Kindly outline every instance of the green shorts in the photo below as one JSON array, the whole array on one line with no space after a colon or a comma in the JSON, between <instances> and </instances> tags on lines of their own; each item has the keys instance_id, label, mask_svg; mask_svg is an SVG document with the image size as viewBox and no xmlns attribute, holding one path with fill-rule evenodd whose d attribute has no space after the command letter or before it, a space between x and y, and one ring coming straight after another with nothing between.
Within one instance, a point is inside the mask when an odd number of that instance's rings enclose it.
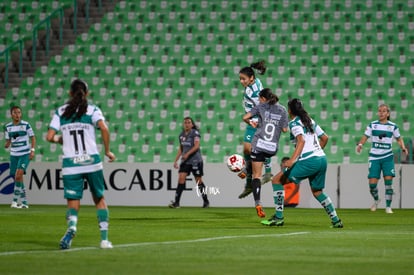
<instances>
[{"instance_id":1,"label":"green shorts","mask_svg":"<svg viewBox=\"0 0 414 275\"><path fill-rule=\"evenodd\" d=\"M99 171L88 173L73 175L63 175L64 191L64 199L74 199L78 200L82 199L83 195L83 191L85 188L85 181L87 182L91 192L95 198L99 198L103 197L105 186L103 171L99 169Z\"/></svg>"},{"instance_id":2,"label":"green shorts","mask_svg":"<svg viewBox=\"0 0 414 275\"><path fill-rule=\"evenodd\" d=\"M11 176L15 176L17 170L19 169L24 171L24 175L25 174L30 162L30 154L25 154L27 155L17 156L10 156L10 174Z\"/></svg>"},{"instance_id":3,"label":"green shorts","mask_svg":"<svg viewBox=\"0 0 414 275\"><path fill-rule=\"evenodd\" d=\"M244 136L244 142L251 143L253 138L256 131L256 128L252 127L251 125L247 125Z\"/></svg>"},{"instance_id":4,"label":"green shorts","mask_svg":"<svg viewBox=\"0 0 414 275\"><path fill-rule=\"evenodd\" d=\"M321 190L325 188L325 182L327 167L327 161L326 157L312 157L307 159L298 161L291 168L284 171L284 175L292 182L298 184L305 179L309 179L309 183L312 189L317 190Z\"/></svg>"},{"instance_id":5,"label":"green shorts","mask_svg":"<svg viewBox=\"0 0 414 275\"><path fill-rule=\"evenodd\" d=\"M386 176L390 176L395 177L394 156L392 155L390 156L382 159L374 160L370 160L369 163L369 168L368 179L373 178L380 179L381 174L381 170L382 172L384 177Z\"/></svg>"}]
</instances>

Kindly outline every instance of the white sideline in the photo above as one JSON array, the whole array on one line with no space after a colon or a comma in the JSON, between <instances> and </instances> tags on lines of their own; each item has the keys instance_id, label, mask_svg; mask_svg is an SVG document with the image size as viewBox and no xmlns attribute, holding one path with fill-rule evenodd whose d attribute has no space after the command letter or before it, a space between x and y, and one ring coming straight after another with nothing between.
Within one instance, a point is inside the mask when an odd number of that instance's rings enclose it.
<instances>
[{"instance_id":1,"label":"white sideline","mask_svg":"<svg viewBox=\"0 0 414 275\"><path fill-rule=\"evenodd\" d=\"M225 236L188 240L167 241L159 242L151 242L135 243L127 244L113 245L113 248L132 247L159 245L181 244L188 243L206 242L211 241L231 239L242 238L252 238L275 237L280 237L298 235L308 234L311 232L292 232L294 233L276 234L269 234L247 235ZM56 250L36 250L32 251L16 251L4 252L0 253L0 256L4 256L22 254L32 254L49 253ZM73 248L65 250L57 250L60 252L65 253L78 251L93 250L101 250L98 246L96 247L89 247Z\"/></svg>"}]
</instances>

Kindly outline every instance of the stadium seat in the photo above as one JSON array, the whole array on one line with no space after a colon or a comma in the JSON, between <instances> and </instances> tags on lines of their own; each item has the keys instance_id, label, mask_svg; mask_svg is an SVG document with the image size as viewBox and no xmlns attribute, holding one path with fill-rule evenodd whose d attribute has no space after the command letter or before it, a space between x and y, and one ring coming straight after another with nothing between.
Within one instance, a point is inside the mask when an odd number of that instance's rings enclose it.
<instances>
[{"instance_id":1,"label":"stadium seat","mask_svg":"<svg viewBox=\"0 0 414 275\"><path fill-rule=\"evenodd\" d=\"M323 2L253 2L232 0L211 2L205 1L159 2L122 0L87 32L79 35L75 43L66 47L60 55L52 58L48 66L39 68L34 77L24 80L20 89L8 94L3 103L15 102L27 107L35 102L37 107L48 108L62 103L72 76L81 76L89 82L91 90L90 99L103 110L114 133L112 138L121 161L169 161L172 145L171 139L175 140L180 132L183 116L191 115L201 125L203 153L207 162L222 162L226 154L240 146L239 138L242 134L245 126L240 118L243 111L240 103L243 89L238 78L239 69L263 58L267 61L268 69L264 76L259 76L265 86L271 87L279 96L283 105L292 97L300 97L309 112L335 141L335 146L328 145L327 152L330 163L356 162L353 150L349 149L353 136L360 136L369 121L376 118L376 109L379 103L388 103L392 110L392 118L400 127L404 135L410 135L409 111L413 109L412 61L409 56L412 49L412 16L407 3L400 1L373 4L369 1ZM3 30L2 41L12 41L14 29L24 34L29 20L41 17L62 3L58 1L47 2L12 2L0 5L0 20ZM38 110L30 113L31 119L50 117L49 110ZM292 144L281 138L281 151L286 154L292 153ZM44 160L50 149L39 141L39 145L44 147ZM35 127L44 127L40 120ZM62 4L70 4L71 0L65 0ZM29 100L31 91L36 95Z\"/></svg>"}]
</instances>

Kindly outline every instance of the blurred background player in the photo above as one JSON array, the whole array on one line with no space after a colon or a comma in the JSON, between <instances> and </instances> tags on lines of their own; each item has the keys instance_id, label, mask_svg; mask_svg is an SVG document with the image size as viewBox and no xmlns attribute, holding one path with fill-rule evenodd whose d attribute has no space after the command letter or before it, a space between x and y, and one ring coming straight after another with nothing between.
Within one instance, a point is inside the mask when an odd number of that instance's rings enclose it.
<instances>
[{"instance_id":1,"label":"blurred background player","mask_svg":"<svg viewBox=\"0 0 414 275\"><path fill-rule=\"evenodd\" d=\"M112 244L108 239L109 211L104 196L105 185L103 173L103 166L98 148L96 142L96 136L95 129L99 129L101 133L105 154L111 162L115 160L115 156L110 150L110 134L101 110L96 106L88 103L87 97L89 92L87 83L80 79L76 79L71 83L70 90L70 100L64 105L59 107L55 112L49 126L46 139L50 142L61 143L63 152L62 169L64 189L64 196L67 201L67 211L66 215L67 223L67 230L60 242L60 249L69 249L73 239L77 231L78 215L80 207L80 200L82 199L85 180L88 184L96 207L96 211L101 240L100 247L104 249L112 248ZM61 136L55 134L61 130Z\"/></svg>"},{"instance_id":2,"label":"blurred background player","mask_svg":"<svg viewBox=\"0 0 414 275\"><path fill-rule=\"evenodd\" d=\"M240 82L244 88L243 105L245 113L247 113L255 106L259 104L259 93L263 88L262 82L255 76L255 70L261 75L265 74L266 68L264 59L259 61L243 68L239 72L239 76ZM243 153L246 163L246 169L239 174L239 177L246 180L245 186L243 192L239 195L239 199L246 197L252 192L252 171L250 155L251 151L251 142L255 133L256 129L248 124L245 129L243 148ZM262 178L262 184L270 181L272 176L271 171L271 159L267 158L265 162L265 173ZM257 121L257 117L252 117L252 120Z\"/></svg>"},{"instance_id":3,"label":"blurred background player","mask_svg":"<svg viewBox=\"0 0 414 275\"><path fill-rule=\"evenodd\" d=\"M323 149L326 145L328 141L328 137L322 129L308 114L304 108L302 103L299 99L295 98L288 101L288 110L291 120L289 123L291 138L295 145L295 149L290 159L285 162L286 169L280 172L272 179L272 183L275 208L275 213L271 219L262 221L261 224L269 226L283 226L284 222L284 203L285 193L282 184L289 181L299 184L303 179L308 179L310 184L312 193L315 198L323 207L331 220L332 228L342 228L343 224L337 214L333 203L328 195L324 193L327 164L327 159Z\"/></svg>"},{"instance_id":4,"label":"blurred background player","mask_svg":"<svg viewBox=\"0 0 414 275\"><path fill-rule=\"evenodd\" d=\"M389 120L390 116L390 110L387 104L381 104L378 108L378 120L372 121L367 127L356 148L357 152L360 153L363 145L370 137L371 139L371 147L369 155L369 167L368 178L370 193L374 200L374 203L371 207L371 211L376 211L377 208L380 201L379 199L377 185L382 171L384 179L385 189L386 208L385 211L388 215L393 213L391 206L393 192L392 183L395 176L394 161L394 155L392 149L393 136L396 139L404 154L408 154L408 151L400 134L398 126Z\"/></svg>"},{"instance_id":5,"label":"blurred background player","mask_svg":"<svg viewBox=\"0 0 414 275\"><path fill-rule=\"evenodd\" d=\"M281 133L288 131L288 115L285 107L278 103L279 99L270 89L266 88L260 91L259 96L260 104L255 106L243 116L243 119L247 124L256 129L251 145L252 181L252 190L258 217L265 217L265 213L262 209L260 192L261 190L261 180L263 165L266 160L276 155L279 147L278 145ZM258 120L251 120L254 116Z\"/></svg>"},{"instance_id":6,"label":"blurred background player","mask_svg":"<svg viewBox=\"0 0 414 275\"><path fill-rule=\"evenodd\" d=\"M174 168L179 170L178 184L175 195L175 200L170 203L169 208L179 208L181 196L185 188L186 177L191 173L193 174L200 194L203 200L203 208L208 208L210 204L206 192L206 188L202 180L203 172L203 161L200 149L200 134L198 128L191 117L185 117L183 123L183 130L179 135L179 140L180 144L174 162ZM177 163L181 159L180 165Z\"/></svg>"},{"instance_id":7,"label":"blurred background player","mask_svg":"<svg viewBox=\"0 0 414 275\"><path fill-rule=\"evenodd\" d=\"M5 140L5 149L10 148L10 175L13 176L15 183L14 188L13 199L11 204L11 208L29 208L26 196L26 192L23 177L30 162L34 157L35 152L36 140L33 130L30 124L22 119L22 113L21 108L17 106L13 106L10 110L12 121L8 123L4 126ZM19 202L20 199L21 205Z\"/></svg>"},{"instance_id":8,"label":"blurred background player","mask_svg":"<svg viewBox=\"0 0 414 275\"><path fill-rule=\"evenodd\" d=\"M284 183L283 185L285 193L284 206L287 207L295 207L299 204L300 200L300 196L299 191L300 184L296 184L288 181L288 182ZM288 168L286 167L286 163L289 158L290 157L283 157L281 161L280 166L281 171L283 171Z\"/></svg>"}]
</instances>

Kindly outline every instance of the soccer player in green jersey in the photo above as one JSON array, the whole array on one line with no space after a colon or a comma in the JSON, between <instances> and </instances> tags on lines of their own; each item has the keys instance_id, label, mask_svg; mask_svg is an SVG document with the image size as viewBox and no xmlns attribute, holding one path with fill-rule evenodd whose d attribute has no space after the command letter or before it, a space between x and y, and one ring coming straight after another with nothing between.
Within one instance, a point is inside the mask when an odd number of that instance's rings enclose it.
<instances>
[{"instance_id":1,"label":"soccer player in green jersey","mask_svg":"<svg viewBox=\"0 0 414 275\"><path fill-rule=\"evenodd\" d=\"M250 65L251 66L243 67L239 72L239 76L240 82L244 88L243 107L246 114L255 106L259 105L259 93L263 88L262 82L256 76L255 71L262 76L266 70L265 60L261 60ZM255 133L256 129L250 125L247 125L244 135L243 153L246 163L246 169L239 173L239 178L245 178L246 181L244 191L239 195L239 199L247 197L252 191L252 170L250 153L251 155L251 143ZM271 171L271 159L266 157L265 166L265 174L263 175L261 183L263 184L270 181L272 176ZM253 117L252 120L257 122L257 117Z\"/></svg>"},{"instance_id":2,"label":"soccer player in green jersey","mask_svg":"<svg viewBox=\"0 0 414 275\"><path fill-rule=\"evenodd\" d=\"M320 126L312 119L304 108L302 103L299 99L295 98L288 101L288 110L290 118L289 127L292 141L295 145L295 149L290 159L285 162L286 169L280 172L272 179L272 183L275 208L275 214L271 219L262 221L261 224L269 226L283 226L284 222L284 203L285 193L283 184L289 181L298 184L304 179L308 179L313 196L321 205L325 210L331 220L332 227L337 228L342 228L343 224L337 214L333 203L328 195L324 192L327 167L327 161L326 156L323 150L328 141L328 137Z\"/></svg>"},{"instance_id":3,"label":"soccer player in green jersey","mask_svg":"<svg viewBox=\"0 0 414 275\"><path fill-rule=\"evenodd\" d=\"M363 145L370 137L371 139L371 147L369 155L369 165L368 180L370 193L374 200L371 211L376 211L377 208L380 201L377 186L382 171L384 179L385 189L385 194L386 206L385 211L388 215L393 213L391 206L393 191L392 185L393 177L395 177L394 162L394 157L392 147L393 138L395 138L401 149L407 155L408 151L400 134L398 126L389 120L390 114L390 110L387 104L381 104L378 108L378 120L372 121L367 127L356 148L357 152L360 153Z\"/></svg>"},{"instance_id":4,"label":"soccer player in green jersey","mask_svg":"<svg viewBox=\"0 0 414 275\"><path fill-rule=\"evenodd\" d=\"M60 249L69 249L77 230L78 216L80 205L80 200L82 199L85 181L88 183L96 208L101 240L100 247L104 249L113 247L108 238L109 212L104 196L104 192L105 186L103 174L103 166L96 142L96 129L100 129L106 157L107 156L110 162L115 160L115 156L110 150L110 134L103 115L100 109L96 106L88 103L87 96L89 92L87 83L80 79L76 79L71 83L70 90L70 100L55 111L48 130L46 139L50 142L61 143L63 152L62 169L64 189L64 196L67 201L67 211L66 215L67 223L67 230L60 242ZM60 131L61 135L56 134Z\"/></svg>"},{"instance_id":5,"label":"soccer player in green jersey","mask_svg":"<svg viewBox=\"0 0 414 275\"><path fill-rule=\"evenodd\" d=\"M32 128L28 122L22 120L22 113L21 108L17 106L12 106L10 112L13 121L8 123L4 126L6 144L5 142L5 149L10 148L10 175L14 177L15 183L13 200L11 206L13 208L29 208L26 196L26 192L23 180L23 177L29 165L30 161L34 158L36 142L35 135ZM21 200L21 204L17 201Z\"/></svg>"}]
</instances>

